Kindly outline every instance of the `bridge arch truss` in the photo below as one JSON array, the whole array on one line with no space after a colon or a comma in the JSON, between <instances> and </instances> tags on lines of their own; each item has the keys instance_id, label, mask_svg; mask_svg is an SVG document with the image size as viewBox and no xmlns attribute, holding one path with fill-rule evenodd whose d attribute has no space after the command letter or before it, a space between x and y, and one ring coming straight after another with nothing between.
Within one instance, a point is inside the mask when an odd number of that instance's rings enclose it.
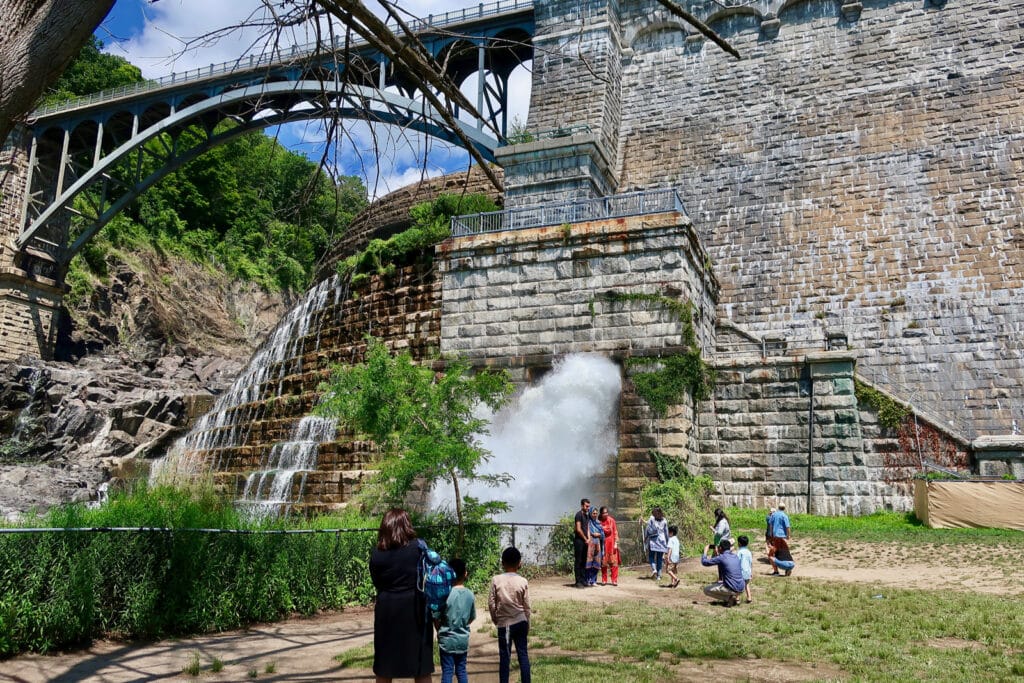
<instances>
[{"instance_id":1,"label":"bridge arch truss","mask_svg":"<svg viewBox=\"0 0 1024 683\"><path fill-rule=\"evenodd\" d=\"M272 65L238 63L214 66L181 76L161 79L161 87L102 102L73 103L54 112L40 112L30 123L29 164L20 233L16 240L24 268L59 277L75 253L117 214L159 180L210 149L244 133L284 123L334 117L395 125L461 146L467 141L487 160L492 161L508 130L508 79L516 67L532 58L533 7L524 5L529 11L458 27L458 31L426 31L419 39L455 84L461 88L472 75L478 74L475 105L481 116L472 120L453 106L460 133L449 127L441 113L426 103L415 79L366 46L316 45L305 55L301 49ZM74 239L69 238L72 216L76 216Z\"/></svg>"}]
</instances>

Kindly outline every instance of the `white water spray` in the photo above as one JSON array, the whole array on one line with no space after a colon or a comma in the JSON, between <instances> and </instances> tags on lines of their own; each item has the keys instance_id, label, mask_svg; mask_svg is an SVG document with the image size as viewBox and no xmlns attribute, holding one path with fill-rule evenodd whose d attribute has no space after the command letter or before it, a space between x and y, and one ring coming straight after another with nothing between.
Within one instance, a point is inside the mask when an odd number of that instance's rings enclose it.
<instances>
[{"instance_id":1,"label":"white water spray","mask_svg":"<svg viewBox=\"0 0 1024 683\"><path fill-rule=\"evenodd\" d=\"M482 500L502 499L510 503L511 511L498 518L503 521L553 523L562 515L577 508L580 497L593 497L594 478L604 470L617 449L617 412L621 383L620 368L606 357L592 354L578 354L564 357L535 385L527 388L507 407L491 418L490 433L481 437L482 444L493 457L479 469L482 474L509 473L515 478L506 486L492 487L475 481L462 487L463 494ZM433 508L453 508L453 495L450 484L438 483L431 500Z\"/></svg>"}]
</instances>

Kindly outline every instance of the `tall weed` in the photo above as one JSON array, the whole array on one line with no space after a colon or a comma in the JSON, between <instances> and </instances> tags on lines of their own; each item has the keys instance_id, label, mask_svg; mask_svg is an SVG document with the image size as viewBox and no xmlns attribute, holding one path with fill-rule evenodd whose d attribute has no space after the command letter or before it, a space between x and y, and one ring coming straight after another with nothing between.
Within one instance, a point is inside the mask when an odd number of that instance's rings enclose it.
<instances>
[{"instance_id":1,"label":"tall weed","mask_svg":"<svg viewBox=\"0 0 1024 683\"><path fill-rule=\"evenodd\" d=\"M171 635L223 630L259 621L274 621L296 612L303 614L373 601L375 593L368 571L369 556L376 541L378 520L350 512L335 518L254 520L244 518L208 486L189 490L161 487L120 494L100 509L69 506L55 509L28 524L56 529L46 533L0 533L0 658L28 650L42 652L83 644L98 636L152 639ZM470 585L480 590L497 570L502 537L495 527L477 523L468 526L464 556L471 569ZM420 535L444 557L450 557L456 548L457 530L451 519L442 515L415 519ZM140 529L132 532L111 532L114 527ZM231 529L226 533L205 533L203 529Z\"/></svg>"}]
</instances>

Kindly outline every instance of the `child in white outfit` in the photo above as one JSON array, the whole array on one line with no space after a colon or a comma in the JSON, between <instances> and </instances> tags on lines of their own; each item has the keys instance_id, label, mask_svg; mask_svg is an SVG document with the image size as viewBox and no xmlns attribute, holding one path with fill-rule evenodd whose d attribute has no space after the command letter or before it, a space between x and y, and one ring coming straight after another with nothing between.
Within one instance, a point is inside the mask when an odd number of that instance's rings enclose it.
<instances>
[{"instance_id":1,"label":"child in white outfit","mask_svg":"<svg viewBox=\"0 0 1024 683\"><path fill-rule=\"evenodd\" d=\"M675 588L680 582L677 575L677 567L680 560L680 544L677 535L678 531L677 526L671 524L668 528L669 539L667 546L668 547L667 556L667 565L666 570L668 575L671 579L670 587Z\"/></svg>"}]
</instances>

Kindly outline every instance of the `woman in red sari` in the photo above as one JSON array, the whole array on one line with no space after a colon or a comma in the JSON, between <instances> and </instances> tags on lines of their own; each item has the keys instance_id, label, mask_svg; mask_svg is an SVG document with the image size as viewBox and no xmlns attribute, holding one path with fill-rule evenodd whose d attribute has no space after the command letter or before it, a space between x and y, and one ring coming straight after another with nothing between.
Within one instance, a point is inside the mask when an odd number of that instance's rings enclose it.
<instances>
[{"instance_id":1,"label":"woman in red sari","mask_svg":"<svg viewBox=\"0 0 1024 683\"><path fill-rule=\"evenodd\" d=\"M608 570L611 569L611 585L617 586L618 574L620 561L619 550L619 538L616 521L609 513L607 506L601 506L599 514L599 519L605 534L605 545L602 564L602 584L606 585L608 581Z\"/></svg>"}]
</instances>

